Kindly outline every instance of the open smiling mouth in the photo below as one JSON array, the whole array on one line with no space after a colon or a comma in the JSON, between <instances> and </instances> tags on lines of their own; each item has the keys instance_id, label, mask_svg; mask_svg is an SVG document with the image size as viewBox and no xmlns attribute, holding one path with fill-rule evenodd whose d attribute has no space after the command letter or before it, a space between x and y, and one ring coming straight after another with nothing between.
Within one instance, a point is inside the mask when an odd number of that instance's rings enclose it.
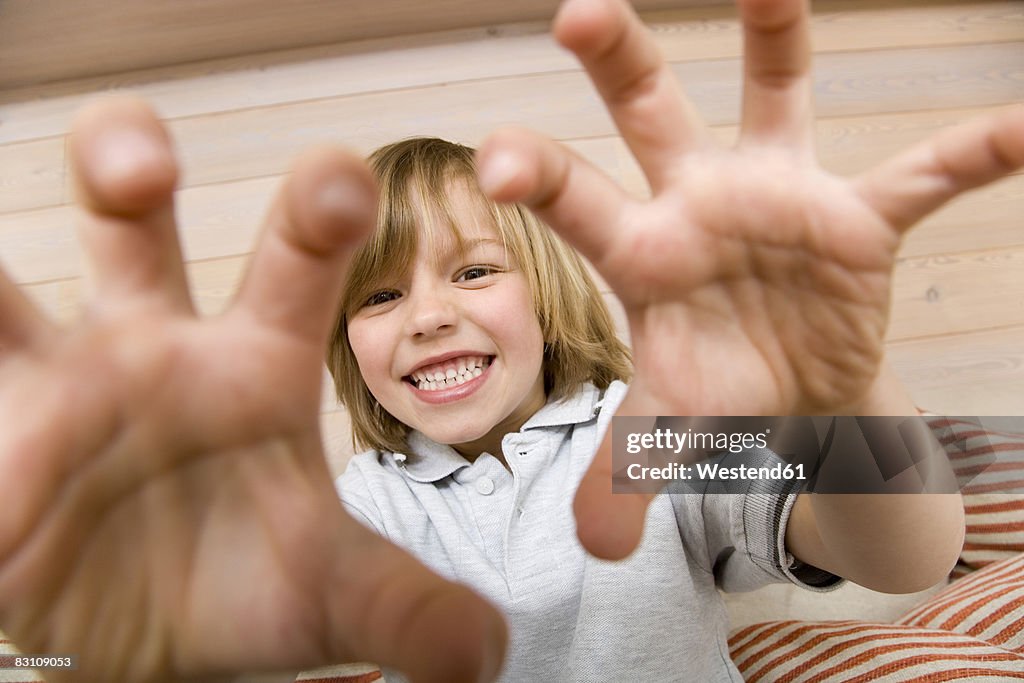
<instances>
[{"instance_id":1,"label":"open smiling mouth","mask_svg":"<svg viewBox=\"0 0 1024 683\"><path fill-rule=\"evenodd\" d=\"M455 359L418 369L402 379L422 391L439 391L464 384L482 375L492 362L495 356L468 356Z\"/></svg>"}]
</instances>

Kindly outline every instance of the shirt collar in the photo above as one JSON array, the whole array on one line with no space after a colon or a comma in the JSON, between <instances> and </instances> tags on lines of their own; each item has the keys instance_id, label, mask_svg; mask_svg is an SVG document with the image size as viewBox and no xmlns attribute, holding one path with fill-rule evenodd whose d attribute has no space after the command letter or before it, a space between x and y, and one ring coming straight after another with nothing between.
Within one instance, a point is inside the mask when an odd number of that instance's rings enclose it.
<instances>
[{"instance_id":1,"label":"shirt collar","mask_svg":"<svg viewBox=\"0 0 1024 683\"><path fill-rule=\"evenodd\" d=\"M391 455L399 469L412 480L423 483L433 483L451 475L459 469L470 466L470 462L450 446L435 442L417 430L412 430L407 439L408 453L396 453ZM589 421L596 415L601 404L602 392L590 383L586 383L576 393L556 401L550 401L526 421L520 431L539 428L567 426Z\"/></svg>"},{"instance_id":2,"label":"shirt collar","mask_svg":"<svg viewBox=\"0 0 1024 683\"><path fill-rule=\"evenodd\" d=\"M557 401L550 401L533 415L522 427L522 431L542 427L551 427L572 425L588 421L595 416L599 407L602 393L593 384L587 383L574 393Z\"/></svg>"}]
</instances>

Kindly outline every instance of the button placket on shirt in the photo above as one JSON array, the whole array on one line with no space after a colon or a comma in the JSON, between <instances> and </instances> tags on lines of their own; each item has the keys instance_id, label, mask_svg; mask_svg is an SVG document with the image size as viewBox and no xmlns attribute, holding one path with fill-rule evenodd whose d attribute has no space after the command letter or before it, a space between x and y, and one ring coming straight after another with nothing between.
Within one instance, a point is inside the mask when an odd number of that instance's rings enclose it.
<instances>
[{"instance_id":1,"label":"button placket on shirt","mask_svg":"<svg viewBox=\"0 0 1024 683\"><path fill-rule=\"evenodd\" d=\"M475 486L476 490L480 495L488 496L494 492L495 486L494 482L489 476L482 476L476 481Z\"/></svg>"},{"instance_id":2,"label":"button placket on shirt","mask_svg":"<svg viewBox=\"0 0 1024 683\"><path fill-rule=\"evenodd\" d=\"M500 463L490 456L478 460L463 471L458 480L468 495L468 501L472 508L477 530L483 543L484 553L495 566L505 567L507 552L504 520L508 517L497 510L510 510L512 494L508 479L510 475Z\"/></svg>"},{"instance_id":3,"label":"button placket on shirt","mask_svg":"<svg viewBox=\"0 0 1024 683\"><path fill-rule=\"evenodd\" d=\"M520 482L523 477L532 478L532 470L538 466L545 466L536 459L538 448L544 448L544 438L540 433L530 433L519 433L508 436L505 450L506 458L515 481L512 505L514 514L510 520L510 531L525 517L526 513L523 497L523 492Z\"/></svg>"},{"instance_id":4,"label":"button placket on shirt","mask_svg":"<svg viewBox=\"0 0 1024 683\"><path fill-rule=\"evenodd\" d=\"M509 524L506 567L511 595L524 601L548 595L565 595L566 586L574 584L583 573L565 567L575 567L583 560L576 550L575 534L562 532L565 526L563 508L569 508L568 492L563 494L561 485L566 479L573 460L565 443L566 429L545 427L530 430L506 441L503 449L515 479L512 514Z\"/></svg>"},{"instance_id":5,"label":"button placket on shirt","mask_svg":"<svg viewBox=\"0 0 1024 683\"><path fill-rule=\"evenodd\" d=\"M508 468L512 475L513 481L512 509L513 513L509 520L509 531L513 524L522 514L522 510L520 506L520 482L521 474L520 463L517 457L512 456L522 456L525 449L520 446L520 434L509 434L503 439L502 448Z\"/></svg>"}]
</instances>

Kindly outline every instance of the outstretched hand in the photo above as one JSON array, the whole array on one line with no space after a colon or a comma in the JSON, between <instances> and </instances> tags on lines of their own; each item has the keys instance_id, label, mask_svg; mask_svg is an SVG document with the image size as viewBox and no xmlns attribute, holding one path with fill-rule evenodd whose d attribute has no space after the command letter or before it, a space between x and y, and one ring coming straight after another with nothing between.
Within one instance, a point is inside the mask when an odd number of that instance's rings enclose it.
<instances>
[{"instance_id":1,"label":"outstretched hand","mask_svg":"<svg viewBox=\"0 0 1024 683\"><path fill-rule=\"evenodd\" d=\"M862 411L880 376L894 264L902 234L920 219L960 192L998 179L1024 164L1024 108L1019 107L945 132L853 179L838 178L819 168L814 158L809 11L807 0L739 0L745 38L744 81L741 134L731 150L715 144L638 18L622 0L569 0L562 7L554 25L557 39L579 57L651 186L652 199L636 201L595 168L555 143L523 130L501 130L486 141L479 154L480 184L494 199L526 203L589 259L625 305L635 360L635 376L619 415L780 415ZM610 433L579 489L575 502L580 539L593 554L610 558L625 557L637 544L649 496L613 495Z\"/></svg>"},{"instance_id":2,"label":"outstretched hand","mask_svg":"<svg viewBox=\"0 0 1024 683\"><path fill-rule=\"evenodd\" d=\"M147 107L135 100L119 99L93 106L77 118L69 144L84 216L80 235L93 269L94 292L81 322L72 329L57 329L0 273L0 501L0 626L24 652L79 655L79 668L67 680L106 681L208 680L236 671L300 669L339 661L368 660L404 669L421 681L473 680L497 674L504 646L504 625L498 613L468 590L442 580L350 518L341 508L322 451L318 420L322 359L349 255L375 220L375 185L363 161L337 150L321 149L302 156L266 218L262 238L233 306L217 318L199 319L193 310L176 233L172 196L178 173L167 134Z\"/></svg>"}]
</instances>

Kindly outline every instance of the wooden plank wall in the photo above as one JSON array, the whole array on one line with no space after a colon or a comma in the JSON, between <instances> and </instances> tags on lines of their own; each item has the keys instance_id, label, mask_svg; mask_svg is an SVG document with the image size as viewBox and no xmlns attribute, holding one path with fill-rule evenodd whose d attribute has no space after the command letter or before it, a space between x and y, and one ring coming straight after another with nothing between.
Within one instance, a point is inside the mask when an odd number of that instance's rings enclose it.
<instances>
[{"instance_id":1,"label":"wooden plank wall","mask_svg":"<svg viewBox=\"0 0 1024 683\"><path fill-rule=\"evenodd\" d=\"M178 207L189 270L200 308L208 314L221 309L238 280L267 202L296 151L312 143L335 140L364 152L386 142L414 134L438 135L476 145L494 126L511 123L529 125L574 147L638 194L646 192L642 178L578 66L552 44L543 23L523 23L262 54L0 91L0 258L8 272L55 318L73 320L83 292L83 270L74 236L64 145L71 112L97 92L127 88L148 98L168 121L185 166ZM851 174L943 127L1024 98L1024 2L1004 0L957 2L826 0L815 3L816 90L820 119L817 130L822 162L837 173ZM1024 414L1024 174L969 195L925 221L905 242L898 267L889 348L892 361L922 406L949 414ZM740 36L731 8L714 7L646 13L658 42L705 117L724 141L734 136L738 113ZM346 419L325 390L323 422L336 467L350 452Z\"/></svg>"},{"instance_id":2,"label":"wooden plank wall","mask_svg":"<svg viewBox=\"0 0 1024 683\"><path fill-rule=\"evenodd\" d=\"M0 88L28 85L263 52L369 39L524 21L538 21L552 18L559 0L517 0L509 2L470 0L263 0L144 0L0 0ZM632 0L639 9L650 10L698 5L728 4L731 0Z\"/></svg>"}]
</instances>

